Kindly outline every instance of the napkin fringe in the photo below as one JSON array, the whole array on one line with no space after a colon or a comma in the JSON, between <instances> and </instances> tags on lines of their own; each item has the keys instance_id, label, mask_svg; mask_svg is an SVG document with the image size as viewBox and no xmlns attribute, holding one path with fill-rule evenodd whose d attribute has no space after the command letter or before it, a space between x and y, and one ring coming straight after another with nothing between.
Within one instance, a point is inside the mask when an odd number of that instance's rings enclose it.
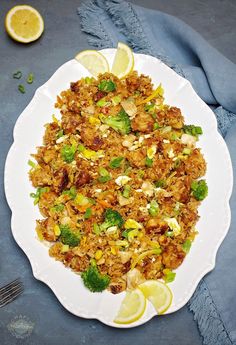
<instances>
[{"instance_id":1,"label":"napkin fringe","mask_svg":"<svg viewBox=\"0 0 236 345\"><path fill-rule=\"evenodd\" d=\"M101 49L102 48L110 48L114 45L111 39L108 35L107 32L99 19L98 12L99 8L100 9L99 5L96 0L90 0L92 1L85 2L78 8L77 12L80 18L81 30L89 35L87 39L89 44L93 46ZM93 19L97 18L97 20Z\"/></svg>"},{"instance_id":2,"label":"napkin fringe","mask_svg":"<svg viewBox=\"0 0 236 345\"><path fill-rule=\"evenodd\" d=\"M209 290L204 280L202 280L199 285L194 294L188 303L189 310L193 312L194 316L194 320L197 322L200 333L203 338L203 344L212 345L232 345L233 343L230 338L228 333L221 318L214 302L212 298Z\"/></svg>"},{"instance_id":3,"label":"napkin fringe","mask_svg":"<svg viewBox=\"0 0 236 345\"><path fill-rule=\"evenodd\" d=\"M179 66L174 63L166 56L164 56L154 51L153 47L151 46L143 28L143 24L141 22L132 6L132 4L123 0L105 0L105 7L113 22L117 26L121 33L125 36L128 43L134 50L134 51L154 56L171 68L177 73L182 76L185 77L183 70Z\"/></svg>"}]
</instances>

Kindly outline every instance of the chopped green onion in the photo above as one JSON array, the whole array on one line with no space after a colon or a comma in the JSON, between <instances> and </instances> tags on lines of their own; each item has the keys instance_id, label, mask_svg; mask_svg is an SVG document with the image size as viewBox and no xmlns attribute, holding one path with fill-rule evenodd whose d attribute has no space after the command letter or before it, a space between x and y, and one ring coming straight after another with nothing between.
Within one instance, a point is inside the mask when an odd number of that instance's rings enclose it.
<instances>
[{"instance_id":1,"label":"chopped green onion","mask_svg":"<svg viewBox=\"0 0 236 345\"><path fill-rule=\"evenodd\" d=\"M33 168L37 167L36 166L36 162L35 164L32 160L28 160L28 165L32 167Z\"/></svg>"},{"instance_id":2,"label":"chopped green onion","mask_svg":"<svg viewBox=\"0 0 236 345\"><path fill-rule=\"evenodd\" d=\"M13 73L13 78L18 79L20 79L22 76L22 72L20 71L15 71L17 72Z\"/></svg>"},{"instance_id":3,"label":"chopped green onion","mask_svg":"<svg viewBox=\"0 0 236 345\"><path fill-rule=\"evenodd\" d=\"M91 217L92 213L92 209L91 208L87 208L84 215L84 219L89 219Z\"/></svg>"},{"instance_id":4,"label":"chopped green onion","mask_svg":"<svg viewBox=\"0 0 236 345\"><path fill-rule=\"evenodd\" d=\"M78 146L78 151L81 152L82 152L86 149L84 145L80 144Z\"/></svg>"},{"instance_id":5,"label":"chopped green onion","mask_svg":"<svg viewBox=\"0 0 236 345\"><path fill-rule=\"evenodd\" d=\"M32 84L34 80L34 76L33 73L29 73L28 77L27 78L27 82L28 84Z\"/></svg>"},{"instance_id":6,"label":"chopped green onion","mask_svg":"<svg viewBox=\"0 0 236 345\"><path fill-rule=\"evenodd\" d=\"M97 235L99 235L101 232L102 231L97 223L94 223L93 226L93 232Z\"/></svg>"},{"instance_id":7,"label":"chopped green onion","mask_svg":"<svg viewBox=\"0 0 236 345\"><path fill-rule=\"evenodd\" d=\"M19 84L18 86L18 90L22 93L24 94L25 92L25 88L23 84Z\"/></svg>"},{"instance_id":8,"label":"chopped green onion","mask_svg":"<svg viewBox=\"0 0 236 345\"><path fill-rule=\"evenodd\" d=\"M93 80L92 76L90 79L90 77L86 77L85 80L86 85L87 84L91 84Z\"/></svg>"},{"instance_id":9,"label":"chopped green onion","mask_svg":"<svg viewBox=\"0 0 236 345\"><path fill-rule=\"evenodd\" d=\"M202 128L200 126L190 125L185 125L183 128L184 133L192 135L196 137L199 137L197 136L203 134Z\"/></svg>"},{"instance_id":10,"label":"chopped green onion","mask_svg":"<svg viewBox=\"0 0 236 345\"><path fill-rule=\"evenodd\" d=\"M167 283L173 282L175 278L176 275L177 274L168 269L163 270L165 271L164 281Z\"/></svg>"},{"instance_id":11,"label":"chopped green onion","mask_svg":"<svg viewBox=\"0 0 236 345\"><path fill-rule=\"evenodd\" d=\"M183 155L190 155L191 153L191 149L189 148L184 148L183 151Z\"/></svg>"},{"instance_id":12,"label":"chopped green onion","mask_svg":"<svg viewBox=\"0 0 236 345\"><path fill-rule=\"evenodd\" d=\"M159 206L157 202L158 201L152 200L150 204L150 206L149 211L148 209L150 215L152 216L156 216L159 212Z\"/></svg>"},{"instance_id":13,"label":"chopped green onion","mask_svg":"<svg viewBox=\"0 0 236 345\"><path fill-rule=\"evenodd\" d=\"M56 136L57 140L58 139L64 135L64 132L62 128L61 130L59 130Z\"/></svg>"},{"instance_id":14,"label":"chopped green onion","mask_svg":"<svg viewBox=\"0 0 236 345\"><path fill-rule=\"evenodd\" d=\"M77 192L75 187L74 186L72 187L68 190L66 190L62 192L63 195L67 195L72 199L74 200L76 198Z\"/></svg>"},{"instance_id":15,"label":"chopped green onion","mask_svg":"<svg viewBox=\"0 0 236 345\"><path fill-rule=\"evenodd\" d=\"M105 101L107 100L101 99L95 104L99 107L103 107L107 105L110 105L110 102Z\"/></svg>"},{"instance_id":16,"label":"chopped green onion","mask_svg":"<svg viewBox=\"0 0 236 345\"><path fill-rule=\"evenodd\" d=\"M188 238L183 244L182 247L183 250L186 254L189 253L191 246L192 243L191 242Z\"/></svg>"},{"instance_id":17,"label":"chopped green onion","mask_svg":"<svg viewBox=\"0 0 236 345\"><path fill-rule=\"evenodd\" d=\"M63 159L66 163L71 163L74 159L74 158L76 151L76 146L74 145L66 145L62 147L61 151L61 155Z\"/></svg>"},{"instance_id":18,"label":"chopped green onion","mask_svg":"<svg viewBox=\"0 0 236 345\"><path fill-rule=\"evenodd\" d=\"M111 160L110 162L109 165L111 168L119 168L121 164L122 160L123 162L124 157L116 157L112 159Z\"/></svg>"},{"instance_id":19,"label":"chopped green onion","mask_svg":"<svg viewBox=\"0 0 236 345\"><path fill-rule=\"evenodd\" d=\"M101 183L105 183L109 181L110 179L111 181L111 177L108 171L103 167L102 167L100 168L99 169L100 178L99 176L98 180Z\"/></svg>"},{"instance_id":20,"label":"chopped green onion","mask_svg":"<svg viewBox=\"0 0 236 345\"><path fill-rule=\"evenodd\" d=\"M122 232L122 237L124 237L128 239L128 233L133 229L127 229Z\"/></svg>"},{"instance_id":21,"label":"chopped green onion","mask_svg":"<svg viewBox=\"0 0 236 345\"><path fill-rule=\"evenodd\" d=\"M151 104L145 104L144 109L146 111L152 113L150 112L154 111L155 107L155 104L153 103L149 103Z\"/></svg>"},{"instance_id":22,"label":"chopped green onion","mask_svg":"<svg viewBox=\"0 0 236 345\"><path fill-rule=\"evenodd\" d=\"M208 194L208 187L205 180L200 180L198 181L193 181L191 185L191 188L193 196L197 199L195 200L201 201L205 199L205 198Z\"/></svg>"},{"instance_id":23,"label":"chopped green onion","mask_svg":"<svg viewBox=\"0 0 236 345\"><path fill-rule=\"evenodd\" d=\"M64 209L64 204L57 204L59 205L55 205L52 209L53 211L60 212Z\"/></svg>"},{"instance_id":24,"label":"chopped green onion","mask_svg":"<svg viewBox=\"0 0 236 345\"><path fill-rule=\"evenodd\" d=\"M102 80L98 86L98 89L101 91L107 92L111 92L115 90L116 90L116 85L113 81L109 80Z\"/></svg>"},{"instance_id":25,"label":"chopped green onion","mask_svg":"<svg viewBox=\"0 0 236 345\"><path fill-rule=\"evenodd\" d=\"M165 188L166 186L166 182L165 181L160 179L160 180L155 181L154 183L157 188Z\"/></svg>"},{"instance_id":26,"label":"chopped green onion","mask_svg":"<svg viewBox=\"0 0 236 345\"><path fill-rule=\"evenodd\" d=\"M159 124L156 122L155 122L153 126L153 130L156 130L160 128Z\"/></svg>"},{"instance_id":27,"label":"chopped green onion","mask_svg":"<svg viewBox=\"0 0 236 345\"><path fill-rule=\"evenodd\" d=\"M36 205L39 201L42 194L49 191L49 187L38 187L36 191L36 193L30 193L30 197L34 198L34 205Z\"/></svg>"},{"instance_id":28,"label":"chopped green onion","mask_svg":"<svg viewBox=\"0 0 236 345\"><path fill-rule=\"evenodd\" d=\"M145 164L147 167L152 167L153 163L153 159L151 159L148 157L146 157Z\"/></svg>"},{"instance_id":29,"label":"chopped green onion","mask_svg":"<svg viewBox=\"0 0 236 345\"><path fill-rule=\"evenodd\" d=\"M142 179L144 177L145 173L146 172L142 170L138 170L138 177Z\"/></svg>"},{"instance_id":30,"label":"chopped green onion","mask_svg":"<svg viewBox=\"0 0 236 345\"><path fill-rule=\"evenodd\" d=\"M125 185L124 187L123 194L122 192L123 197L128 198L129 198L130 193L131 189L132 188L128 185Z\"/></svg>"},{"instance_id":31,"label":"chopped green onion","mask_svg":"<svg viewBox=\"0 0 236 345\"><path fill-rule=\"evenodd\" d=\"M121 101L121 97L119 96L115 96L111 99L114 106L119 104Z\"/></svg>"}]
</instances>

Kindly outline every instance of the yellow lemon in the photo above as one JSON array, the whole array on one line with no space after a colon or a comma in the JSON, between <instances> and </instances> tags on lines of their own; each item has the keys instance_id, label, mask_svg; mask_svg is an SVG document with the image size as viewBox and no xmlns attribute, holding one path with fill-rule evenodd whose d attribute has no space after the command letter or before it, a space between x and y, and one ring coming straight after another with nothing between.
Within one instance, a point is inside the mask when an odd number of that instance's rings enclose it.
<instances>
[{"instance_id":1,"label":"yellow lemon","mask_svg":"<svg viewBox=\"0 0 236 345\"><path fill-rule=\"evenodd\" d=\"M171 291L169 287L165 284L160 281L151 280L147 280L147 281L139 285L138 287L143 293L146 298L152 303L156 310L159 315L162 314L167 311L171 304L173 296Z\"/></svg>"},{"instance_id":2,"label":"yellow lemon","mask_svg":"<svg viewBox=\"0 0 236 345\"><path fill-rule=\"evenodd\" d=\"M111 72L112 73L118 77L121 78L125 77L125 76L131 72L132 72L134 65L134 58L132 50L125 44L120 42L118 44L117 50L112 67Z\"/></svg>"},{"instance_id":3,"label":"yellow lemon","mask_svg":"<svg viewBox=\"0 0 236 345\"><path fill-rule=\"evenodd\" d=\"M129 291L126 292L126 295L122 303L117 315L114 320L115 323L122 324L128 324L138 320L143 314L145 310L146 306L146 299L144 295L141 290L137 288L137 289Z\"/></svg>"},{"instance_id":4,"label":"yellow lemon","mask_svg":"<svg viewBox=\"0 0 236 345\"><path fill-rule=\"evenodd\" d=\"M42 34L44 30L44 22L42 17L38 11L32 7L27 5L18 5L9 10L6 16L5 21L5 26L6 30L10 37L19 42L24 43L28 43L37 40Z\"/></svg>"},{"instance_id":5,"label":"yellow lemon","mask_svg":"<svg viewBox=\"0 0 236 345\"><path fill-rule=\"evenodd\" d=\"M97 51L93 50L86 50L79 53L75 56L75 59L85 67L92 75L96 77L101 73L109 72L109 65L104 55Z\"/></svg>"}]
</instances>

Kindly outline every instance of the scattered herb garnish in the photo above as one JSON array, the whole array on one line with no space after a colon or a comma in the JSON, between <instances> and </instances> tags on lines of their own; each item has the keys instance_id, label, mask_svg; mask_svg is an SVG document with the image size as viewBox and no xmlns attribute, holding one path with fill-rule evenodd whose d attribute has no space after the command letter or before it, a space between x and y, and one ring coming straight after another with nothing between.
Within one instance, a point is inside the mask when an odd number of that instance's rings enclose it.
<instances>
[{"instance_id":1,"label":"scattered herb garnish","mask_svg":"<svg viewBox=\"0 0 236 345\"><path fill-rule=\"evenodd\" d=\"M20 79L22 76L22 72L20 71L15 71L17 72L13 73L13 78L16 79Z\"/></svg>"},{"instance_id":2,"label":"scattered herb garnish","mask_svg":"<svg viewBox=\"0 0 236 345\"><path fill-rule=\"evenodd\" d=\"M19 84L18 86L18 90L23 94L25 93L25 88L23 84Z\"/></svg>"},{"instance_id":3,"label":"scattered herb garnish","mask_svg":"<svg viewBox=\"0 0 236 345\"><path fill-rule=\"evenodd\" d=\"M27 82L28 84L32 84L34 80L34 76L33 73L29 73L27 78Z\"/></svg>"}]
</instances>

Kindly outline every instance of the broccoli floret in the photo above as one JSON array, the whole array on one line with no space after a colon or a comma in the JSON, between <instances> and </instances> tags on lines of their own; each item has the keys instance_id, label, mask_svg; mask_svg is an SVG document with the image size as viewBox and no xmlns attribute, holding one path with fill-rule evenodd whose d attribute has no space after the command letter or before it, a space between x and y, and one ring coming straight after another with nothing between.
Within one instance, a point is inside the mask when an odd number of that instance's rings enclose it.
<instances>
[{"instance_id":1,"label":"broccoli floret","mask_svg":"<svg viewBox=\"0 0 236 345\"><path fill-rule=\"evenodd\" d=\"M106 93L111 92L116 90L116 84L111 80L102 80L98 86L99 91L108 92Z\"/></svg>"},{"instance_id":2,"label":"broccoli floret","mask_svg":"<svg viewBox=\"0 0 236 345\"><path fill-rule=\"evenodd\" d=\"M103 123L107 125L112 128L116 131L123 135L128 134L130 133L131 129L131 125L129 117L125 111L123 110L122 110L115 116L110 116L106 118L104 118Z\"/></svg>"},{"instance_id":3,"label":"broccoli floret","mask_svg":"<svg viewBox=\"0 0 236 345\"><path fill-rule=\"evenodd\" d=\"M105 216L104 214L105 219L103 223L99 226L101 231L104 231L110 227L115 226L122 227L124 221L121 215L116 211L109 208L105 211Z\"/></svg>"},{"instance_id":4,"label":"broccoli floret","mask_svg":"<svg viewBox=\"0 0 236 345\"><path fill-rule=\"evenodd\" d=\"M191 188L193 196L198 200L201 201L208 195L208 187L205 180L201 180L197 181L193 181L191 185Z\"/></svg>"},{"instance_id":5,"label":"broccoli floret","mask_svg":"<svg viewBox=\"0 0 236 345\"><path fill-rule=\"evenodd\" d=\"M101 292L107 288L109 284L110 280L109 276L105 275L102 275L98 270L95 260L92 260L90 265L88 269L86 271L82 272L81 276L83 280L84 284L90 291L95 292Z\"/></svg>"},{"instance_id":6,"label":"broccoli floret","mask_svg":"<svg viewBox=\"0 0 236 345\"><path fill-rule=\"evenodd\" d=\"M73 232L68 225L60 225L60 229L61 233L60 235L60 239L62 243L70 246L73 247L77 246L80 242L80 237L81 237L79 232Z\"/></svg>"}]
</instances>

